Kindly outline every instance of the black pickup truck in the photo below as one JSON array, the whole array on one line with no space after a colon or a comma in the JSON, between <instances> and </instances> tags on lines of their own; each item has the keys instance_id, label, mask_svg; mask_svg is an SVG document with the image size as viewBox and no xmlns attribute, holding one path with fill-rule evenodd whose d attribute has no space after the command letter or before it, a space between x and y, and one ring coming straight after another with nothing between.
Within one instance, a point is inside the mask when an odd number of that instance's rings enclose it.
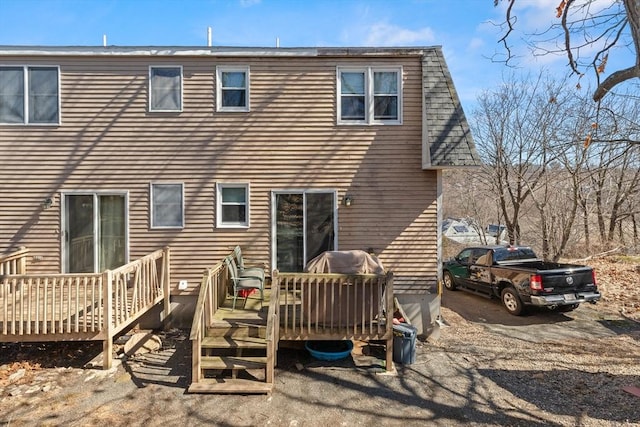
<instances>
[{"instance_id":1,"label":"black pickup truck","mask_svg":"<svg viewBox=\"0 0 640 427\"><path fill-rule=\"evenodd\" d=\"M578 307L580 303L586 302L595 303L601 296L597 288L594 270L587 266L546 262L538 258L531 248L510 246L478 246L465 248L454 258L445 262L443 266L443 284L449 290L462 289L492 297L499 297L508 312L514 315L522 315L527 305L542 306L561 311L570 311Z\"/></svg>"}]
</instances>

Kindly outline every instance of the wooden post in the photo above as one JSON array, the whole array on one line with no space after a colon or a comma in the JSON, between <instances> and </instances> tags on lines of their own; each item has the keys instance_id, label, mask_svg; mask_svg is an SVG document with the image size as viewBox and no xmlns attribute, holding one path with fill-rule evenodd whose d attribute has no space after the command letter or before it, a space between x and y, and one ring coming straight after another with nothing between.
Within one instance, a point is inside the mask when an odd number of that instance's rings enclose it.
<instances>
[{"instance_id":1,"label":"wooden post","mask_svg":"<svg viewBox=\"0 0 640 427\"><path fill-rule=\"evenodd\" d=\"M201 338L202 340L201 333L198 333L197 337L192 341L192 383L199 383L202 375L201 368Z\"/></svg>"},{"instance_id":2,"label":"wooden post","mask_svg":"<svg viewBox=\"0 0 640 427\"><path fill-rule=\"evenodd\" d=\"M163 266L164 269L163 274L163 293L164 310L163 317L162 321L165 329L168 329L169 325L168 325L167 321L169 317L171 309L170 292L171 287L170 286L170 250L169 246L164 247Z\"/></svg>"},{"instance_id":3,"label":"wooden post","mask_svg":"<svg viewBox=\"0 0 640 427\"><path fill-rule=\"evenodd\" d=\"M393 273L389 272L387 275L386 286L386 304L387 314L386 325L388 337L386 345L386 371L393 371L393 320L394 306L393 277Z\"/></svg>"},{"instance_id":4,"label":"wooden post","mask_svg":"<svg viewBox=\"0 0 640 427\"><path fill-rule=\"evenodd\" d=\"M276 339L274 327L275 328L279 327L275 322L276 318L275 314L274 317L270 317L267 323L269 329L267 333L270 338L267 342L267 358L265 370L265 382L269 384L274 384L274 379L276 360L276 351L275 349L276 343L274 340Z\"/></svg>"},{"instance_id":5,"label":"wooden post","mask_svg":"<svg viewBox=\"0 0 640 427\"><path fill-rule=\"evenodd\" d=\"M113 285L112 271L108 270L102 274L103 288L102 302L104 306L103 317L103 331L104 335L103 348L103 369L107 370L112 367L113 341L113 322L112 291Z\"/></svg>"},{"instance_id":6,"label":"wooden post","mask_svg":"<svg viewBox=\"0 0 640 427\"><path fill-rule=\"evenodd\" d=\"M24 247L20 247L20 251L25 251L25 253L20 256L19 263L19 268L18 266L19 271L16 273L22 275L27 274L26 250L28 248Z\"/></svg>"}]
</instances>

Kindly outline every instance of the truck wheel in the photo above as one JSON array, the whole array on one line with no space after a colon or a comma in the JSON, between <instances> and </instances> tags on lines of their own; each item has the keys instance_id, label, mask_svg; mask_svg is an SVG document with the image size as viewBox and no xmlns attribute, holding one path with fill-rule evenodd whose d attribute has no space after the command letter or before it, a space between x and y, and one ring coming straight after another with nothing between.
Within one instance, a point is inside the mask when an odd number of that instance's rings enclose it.
<instances>
[{"instance_id":1,"label":"truck wheel","mask_svg":"<svg viewBox=\"0 0 640 427\"><path fill-rule=\"evenodd\" d=\"M446 271L445 271L443 275L443 281L445 288L452 291L456 290L457 287L453 278L453 277L450 272Z\"/></svg>"},{"instance_id":2,"label":"truck wheel","mask_svg":"<svg viewBox=\"0 0 640 427\"><path fill-rule=\"evenodd\" d=\"M513 287L507 287L502 290L501 295L501 299L504 306L509 313L513 315L517 316L523 313L523 304L518 295Z\"/></svg>"}]
</instances>

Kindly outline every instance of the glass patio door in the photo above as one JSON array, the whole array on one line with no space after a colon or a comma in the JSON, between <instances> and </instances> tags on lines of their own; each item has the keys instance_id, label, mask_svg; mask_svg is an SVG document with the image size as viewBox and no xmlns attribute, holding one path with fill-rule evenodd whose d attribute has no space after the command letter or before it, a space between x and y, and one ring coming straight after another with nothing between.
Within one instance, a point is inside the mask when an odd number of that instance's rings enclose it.
<instances>
[{"instance_id":1,"label":"glass patio door","mask_svg":"<svg viewBox=\"0 0 640 427\"><path fill-rule=\"evenodd\" d=\"M65 264L65 273L93 273L115 268L125 264L127 259L126 212L126 204L125 195L119 194L69 194L65 195L65 230L63 243Z\"/></svg>"},{"instance_id":2,"label":"glass patio door","mask_svg":"<svg viewBox=\"0 0 640 427\"><path fill-rule=\"evenodd\" d=\"M301 272L308 261L325 251L336 250L336 242L335 192L278 192L274 193L275 221L275 240L274 245L275 265L278 270L284 272Z\"/></svg>"}]
</instances>

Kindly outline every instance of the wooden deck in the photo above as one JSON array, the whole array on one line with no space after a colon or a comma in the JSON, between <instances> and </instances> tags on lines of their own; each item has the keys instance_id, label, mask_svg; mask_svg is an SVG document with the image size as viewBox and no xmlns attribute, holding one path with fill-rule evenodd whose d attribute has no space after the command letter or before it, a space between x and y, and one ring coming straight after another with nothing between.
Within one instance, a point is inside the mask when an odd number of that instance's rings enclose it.
<instances>
[{"instance_id":1,"label":"wooden deck","mask_svg":"<svg viewBox=\"0 0 640 427\"><path fill-rule=\"evenodd\" d=\"M165 296L169 294L169 247L157 251L114 270L93 274L64 274L30 275L22 269L15 269L12 265L25 265L14 261L15 254L3 258L0 262L9 273L0 277L0 342L95 340L103 341L103 366L108 369L112 363L113 338L154 306L164 300L165 318L168 314L169 302ZM22 252L20 256L25 257L27 252ZM7 259L11 264L7 269Z\"/></svg>"},{"instance_id":2,"label":"wooden deck","mask_svg":"<svg viewBox=\"0 0 640 427\"><path fill-rule=\"evenodd\" d=\"M387 342L386 364L388 370L393 370L392 355L393 330L391 322L385 322L393 313L393 286L392 275L358 275L283 273L273 272L271 286L264 289L264 301L260 301L257 291L233 309L228 290L226 268L221 261L213 268L206 271L202 283L191 332L193 361L192 366L192 383L188 391L199 393L269 393L273 388L278 345L282 340L382 340ZM248 372L257 370L264 373L257 375Z\"/></svg>"},{"instance_id":3,"label":"wooden deck","mask_svg":"<svg viewBox=\"0 0 640 427\"><path fill-rule=\"evenodd\" d=\"M269 393L273 389L278 346L281 340L382 340L387 342L386 364L388 371L392 369L392 324L386 320L393 314L393 276L389 273L385 275L361 275L281 273L275 270L260 302L260 292L255 292L232 309L232 300L229 296L227 268L222 260L212 268L205 271L201 283L190 335L193 351L191 392L206 393ZM0 341L103 340L104 368L111 367L113 337L158 303L164 300L165 318L169 315L169 283L170 261L169 248L164 248L112 271L96 274L55 274L39 276L26 274L24 259L28 251L0 259L4 274L0 278Z\"/></svg>"},{"instance_id":4,"label":"wooden deck","mask_svg":"<svg viewBox=\"0 0 640 427\"><path fill-rule=\"evenodd\" d=\"M288 273L276 273L276 283L280 288L280 340L333 340L356 339L365 341L372 340L386 340L392 337L392 326L386 323L386 317L393 315L393 284L391 272L386 275L363 275Z\"/></svg>"},{"instance_id":5,"label":"wooden deck","mask_svg":"<svg viewBox=\"0 0 640 427\"><path fill-rule=\"evenodd\" d=\"M295 290L283 288L279 293L279 304L282 315L279 322L280 334L280 340L288 340L325 339L329 340L340 339L355 335L365 339L379 340L386 332L385 318L378 322L377 310L373 312L373 305L368 306L368 317L373 321L348 321L346 310L340 311L335 307L326 307L329 297L321 301L325 309L321 314L318 310L309 316L303 314L304 309L302 300ZM227 296L213 316L212 324L232 320L252 322L266 321L273 290L269 287L264 290L264 300L261 305L258 292L255 292L246 299L246 306L242 307L244 301L239 299L238 306L232 311L232 298ZM334 295L333 300L339 300L339 295ZM310 297L307 302L311 304L312 300Z\"/></svg>"},{"instance_id":6,"label":"wooden deck","mask_svg":"<svg viewBox=\"0 0 640 427\"><path fill-rule=\"evenodd\" d=\"M386 327L384 319L380 323L376 318L370 322L348 322L344 319L339 318L340 313L336 310L329 310L329 315L325 322L312 322L311 318L302 315L303 305L299 297L296 302L296 294L290 289L284 291L280 289L279 304L281 312L286 310L287 315L281 316L279 324L279 334L280 340L331 340L350 339L357 336L360 340L381 340L386 339ZM210 326L228 325L232 323L261 324L266 325L272 293L270 286L264 290L264 300L261 305L258 292L255 292L246 299L246 306L242 307L244 301L240 299L237 308L232 310L232 296L227 296L214 314Z\"/></svg>"}]
</instances>

